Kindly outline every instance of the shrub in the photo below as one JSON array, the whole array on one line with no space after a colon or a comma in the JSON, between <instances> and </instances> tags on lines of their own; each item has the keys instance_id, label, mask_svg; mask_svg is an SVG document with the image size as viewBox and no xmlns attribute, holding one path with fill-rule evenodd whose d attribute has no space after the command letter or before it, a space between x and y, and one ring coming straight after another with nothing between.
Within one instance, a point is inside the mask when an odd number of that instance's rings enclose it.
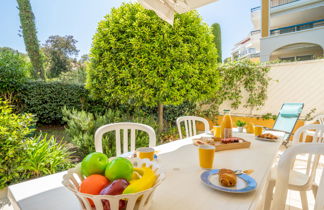
<instances>
[{"instance_id":1,"label":"shrub","mask_svg":"<svg viewBox=\"0 0 324 210\"><path fill-rule=\"evenodd\" d=\"M26 80L30 73L31 69L31 65L26 56L23 55L18 52L13 50L9 48L0 48L0 96L2 97L11 103L13 102L13 98L15 93L19 88Z\"/></svg>"},{"instance_id":2,"label":"shrub","mask_svg":"<svg viewBox=\"0 0 324 210\"><path fill-rule=\"evenodd\" d=\"M20 166L23 165L24 157L23 155L24 151L23 139L32 131L29 126L32 122L32 116L28 114L21 115L17 115L12 113L12 109L7 103L0 100L0 189L18 180L21 180L21 170Z\"/></svg>"},{"instance_id":3,"label":"shrub","mask_svg":"<svg viewBox=\"0 0 324 210\"><path fill-rule=\"evenodd\" d=\"M79 147L80 156L83 157L89 153L95 151L94 144L94 136L95 132L100 126L111 123L122 122L128 121L129 122L134 122L146 124L151 126L156 130L157 125L155 120L150 116L138 116L134 117L127 114L123 114L121 111L109 109L106 113L102 115L98 114L93 114L88 112L75 110L75 109L70 110L66 108L63 108L64 119L67 123L66 131L71 139L71 142ZM112 132L110 132L104 136L103 143L103 147L104 153L110 157L115 155L115 134ZM148 145L148 136L139 130L136 136L136 146L139 147Z\"/></svg>"},{"instance_id":4,"label":"shrub","mask_svg":"<svg viewBox=\"0 0 324 210\"><path fill-rule=\"evenodd\" d=\"M18 97L21 103L20 111L34 114L37 118L39 123L46 124L62 124L62 113L61 109L65 106L70 108L74 108L79 109L85 108L87 99L88 101L88 93L82 85L69 84L58 82L29 81L24 84L21 89L19 93Z\"/></svg>"},{"instance_id":5,"label":"shrub","mask_svg":"<svg viewBox=\"0 0 324 210\"><path fill-rule=\"evenodd\" d=\"M34 123L31 114L16 114L12 113L12 108L7 103L0 100L0 189L9 185L31 178L58 172L58 171L67 169L70 165L68 158L69 154L62 144L57 144L54 138L46 139L48 138L40 136L36 137L27 137L33 130L29 127Z\"/></svg>"},{"instance_id":6,"label":"shrub","mask_svg":"<svg viewBox=\"0 0 324 210\"><path fill-rule=\"evenodd\" d=\"M196 11L176 15L173 26L160 19L153 11L147 10L137 3L128 3L114 9L98 24L98 28L94 37L90 57L90 68L87 75L87 85L92 95L103 100L112 105L126 104L132 106L142 106L159 107L159 129L163 129L163 105L179 105L186 101L196 102L208 98L211 94L215 94L220 85L219 74L217 70L217 52L213 40L213 36L210 29Z\"/></svg>"},{"instance_id":7,"label":"shrub","mask_svg":"<svg viewBox=\"0 0 324 210\"><path fill-rule=\"evenodd\" d=\"M24 156L25 158L24 165L21 167L24 178L33 178L55 173L61 171L65 170L68 168L72 167L69 156L70 156L70 153L65 145L61 143L57 143L55 138L53 136L49 138L46 136L39 135L39 136L34 138L30 138L25 141L25 152Z\"/></svg>"},{"instance_id":8,"label":"shrub","mask_svg":"<svg viewBox=\"0 0 324 210\"><path fill-rule=\"evenodd\" d=\"M86 76L86 74L85 67L81 67L74 70L71 70L66 72L62 72L59 76L58 78L54 78L57 80L65 83L72 84L78 84L82 85L85 84Z\"/></svg>"}]
</instances>

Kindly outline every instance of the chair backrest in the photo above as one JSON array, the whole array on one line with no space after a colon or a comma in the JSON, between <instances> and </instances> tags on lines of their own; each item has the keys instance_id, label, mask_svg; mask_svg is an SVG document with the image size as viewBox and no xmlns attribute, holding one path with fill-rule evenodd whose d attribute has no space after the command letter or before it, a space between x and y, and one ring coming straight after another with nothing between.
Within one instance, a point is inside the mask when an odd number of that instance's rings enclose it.
<instances>
[{"instance_id":1,"label":"chair backrest","mask_svg":"<svg viewBox=\"0 0 324 210\"><path fill-rule=\"evenodd\" d=\"M195 116L183 116L178 118L177 117L176 123L177 125L180 138L181 139L183 138L181 128L181 122L184 122L185 127L186 137L190 137L196 135L197 135L196 122L197 121L201 122L204 124L205 132L208 132L210 129L208 121L204 118Z\"/></svg>"},{"instance_id":2,"label":"chair backrest","mask_svg":"<svg viewBox=\"0 0 324 210\"><path fill-rule=\"evenodd\" d=\"M319 115L317 116L312 120L308 122L311 123L320 122L318 123L324 125L324 115Z\"/></svg>"},{"instance_id":3,"label":"chair backrest","mask_svg":"<svg viewBox=\"0 0 324 210\"><path fill-rule=\"evenodd\" d=\"M318 124L310 124L308 125L303 126L299 128L298 128L293 137L292 145L293 144L297 144L301 142L305 142L306 140L307 135L307 131L312 131L312 135L313 139L312 142L315 143L324 143L324 125Z\"/></svg>"},{"instance_id":4,"label":"chair backrest","mask_svg":"<svg viewBox=\"0 0 324 210\"><path fill-rule=\"evenodd\" d=\"M295 159L298 154L308 154L317 156L324 155L324 144L316 143L306 143L304 144L300 144L294 145L288 148L282 155L278 164L278 170L276 183L275 188L274 197L271 208L272 210L285 209L285 205L287 197L289 178L291 165L293 164ZM315 210L323 209L324 204L323 201L323 197L319 198L319 194L317 194L316 202L315 206ZM320 188L322 188L318 190L322 196L324 193L323 186L324 186L323 182L323 178L324 174L322 173Z\"/></svg>"},{"instance_id":5,"label":"chair backrest","mask_svg":"<svg viewBox=\"0 0 324 210\"><path fill-rule=\"evenodd\" d=\"M122 123L117 123L109 124L102 126L96 130L95 135L95 148L96 152L103 152L102 145L102 139L104 134L108 132L115 131L116 143L116 155L118 156L124 153L127 153L129 148L129 140L128 142L129 136L129 132L130 134L130 152L131 152L135 151L136 147L136 141L135 143L136 138L135 134L136 130L138 130L143 131L147 133L149 137L149 147L155 147L156 145L156 136L155 132L153 128L147 125L138 123L126 122L120 122ZM121 131L123 132L122 137L123 137L123 141L121 142ZM123 148L121 148L121 143L124 143L123 144Z\"/></svg>"},{"instance_id":6,"label":"chair backrest","mask_svg":"<svg viewBox=\"0 0 324 210\"><path fill-rule=\"evenodd\" d=\"M302 103L284 103L281 108L274 125L273 128L275 130L279 130L285 132L289 134L284 138L288 140L299 118L301 113L304 106L304 104Z\"/></svg>"},{"instance_id":7,"label":"chair backrest","mask_svg":"<svg viewBox=\"0 0 324 210\"><path fill-rule=\"evenodd\" d=\"M307 131L312 131L312 143L324 143L324 125L316 124L310 124L301 127L294 133L292 144L295 145L301 143L306 143ZM309 177L309 178L305 186L305 187L310 186L314 180L316 174L316 170L319 162L319 156L313 155L308 155L306 171L306 173Z\"/></svg>"}]
</instances>

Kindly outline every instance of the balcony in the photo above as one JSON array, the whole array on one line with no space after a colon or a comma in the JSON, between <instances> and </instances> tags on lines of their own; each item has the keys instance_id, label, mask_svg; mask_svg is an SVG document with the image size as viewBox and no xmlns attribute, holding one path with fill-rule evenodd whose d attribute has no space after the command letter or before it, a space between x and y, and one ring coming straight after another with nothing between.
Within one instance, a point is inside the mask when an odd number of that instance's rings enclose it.
<instances>
[{"instance_id":1,"label":"balcony","mask_svg":"<svg viewBox=\"0 0 324 210\"><path fill-rule=\"evenodd\" d=\"M324 20L317 21L309 22L303 24L288 26L290 27L278 28L271 31L271 36L263 38L261 38L260 43L261 54L260 55L261 61L267 61L272 60L276 58L284 58L306 56L321 57L323 56L324 42L323 36L324 32Z\"/></svg>"},{"instance_id":2,"label":"balcony","mask_svg":"<svg viewBox=\"0 0 324 210\"><path fill-rule=\"evenodd\" d=\"M271 8L279 6L288 4L294 2L301 1L299 0L272 0L274 1L270 1L270 6ZM251 13L255 12L256 11L261 9L261 6L259 6L257 7L251 8Z\"/></svg>"},{"instance_id":3,"label":"balcony","mask_svg":"<svg viewBox=\"0 0 324 210\"><path fill-rule=\"evenodd\" d=\"M294 25L291 26L274 29L270 31L270 35L273 36L281 34L289 33L294 32L310 29L312 28L324 26L324 19L320 19L322 20L318 20L305 23Z\"/></svg>"}]
</instances>

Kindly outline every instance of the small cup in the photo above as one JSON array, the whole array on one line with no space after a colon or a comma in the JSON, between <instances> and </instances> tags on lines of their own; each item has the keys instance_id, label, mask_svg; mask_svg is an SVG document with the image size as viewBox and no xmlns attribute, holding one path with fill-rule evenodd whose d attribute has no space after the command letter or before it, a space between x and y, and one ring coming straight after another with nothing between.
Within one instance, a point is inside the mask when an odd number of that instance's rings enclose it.
<instances>
[{"instance_id":1,"label":"small cup","mask_svg":"<svg viewBox=\"0 0 324 210\"><path fill-rule=\"evenodd\" d=\"M215 152L215 147L210 145L202 145L198 147L199 151L199 157L200 167L204 169L212 169L213 167L214 158Z\"/></svg>"},{"instance_id":2,"label":"small cup","mask_svg":"<svg viewBox=\"0 0 324 210\"><path fill-rule=\"evenodd\" d=\"M221 127L219 126L213 126L214 137L219 138L221 138Z\"/></svg>"},{"instance_id":3,"label":"small cup","mask_svg":"<svg viewBox=\"0 0 324 210\"><path fill-rule=\"evenodd\" d=\"M154 160L154 149L149 147L140 147L142 148L138 148L136 151L137 157L143 159L147 158L148 159L152 161Z\"/></svg>"},{"instance_id":4,"label":"small cup","mask_svg":"<svg viewBox=\"0 0 324 210\"><path fill-rule=\"evenodd\" d=\"M258 126L256 125L254 129L254 132L255 136L260 136L261 135L263 131L263 127L262 126Z\"/></svg>"}]
</instances>

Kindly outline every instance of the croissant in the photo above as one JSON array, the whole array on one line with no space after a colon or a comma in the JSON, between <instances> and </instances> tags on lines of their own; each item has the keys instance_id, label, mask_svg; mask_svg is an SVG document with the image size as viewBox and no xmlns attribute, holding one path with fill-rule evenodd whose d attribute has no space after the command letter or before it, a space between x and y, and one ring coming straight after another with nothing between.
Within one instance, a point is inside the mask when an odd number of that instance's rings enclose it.
<instances>
[{"instance_id":1,"label":"croissant","mask_svg":"<svg viewBox=\"0 0 324 210\"><path fill-rule=\"evenodd\" d=\"M220 169L219 172L219 181L222 186L229 187L235 186L237 182L237 178L235 173L232 170L228 169Z\"/></svg>"}]
</instances>

